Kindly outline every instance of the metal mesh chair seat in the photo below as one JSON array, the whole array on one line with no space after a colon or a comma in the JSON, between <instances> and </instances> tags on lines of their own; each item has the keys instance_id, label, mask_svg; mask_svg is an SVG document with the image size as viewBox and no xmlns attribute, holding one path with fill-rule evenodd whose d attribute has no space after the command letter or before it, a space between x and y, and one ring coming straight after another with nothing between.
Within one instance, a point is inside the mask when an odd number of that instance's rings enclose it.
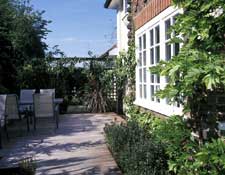
<instances>
[{"instance_id":1,"label":"metal mesh chair seat","mask_svg":"<svg viewBox=\"0 0 225 175\"><path fill-rule=\"evenodd\" d=\"M56 109L54 103L54 97L52 93L42 93L38 94L34 94L34 129L36 129L36 120L39 118L47 118L52 117L56 122L56 126L58 129L58 118Z\"/></svg>"},{"instance_id":2,"label":"metal mesh chair seat","mask_svg":"<svg viewBox=\"0 0 225 175\"><path fill-rule=\"evenodd\" d=\"M20 111L20 112L24 113L26 110L33 111L33 105L27 105L25 104L27 103L33 102L33 94L35 93L35 89L21 89L20 94L20 102L26 105L23 105L21 105L19 109Z\"/></svg>"}]
</instances>

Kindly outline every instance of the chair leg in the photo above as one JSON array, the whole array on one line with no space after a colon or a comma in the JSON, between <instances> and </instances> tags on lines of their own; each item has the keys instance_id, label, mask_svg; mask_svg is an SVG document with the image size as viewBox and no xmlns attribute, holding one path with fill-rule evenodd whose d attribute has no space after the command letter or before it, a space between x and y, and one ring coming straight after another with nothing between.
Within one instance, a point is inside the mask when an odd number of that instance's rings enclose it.
<instances>
[{"instance_id":1,"label":"chair leg","mask_svg":"<svg viewBox=\"0 0 225 175\"><path fill-rule=\"evenodd\" d=\"M0 120L0 149L2 149L2 139L1 126L1 118Z\"/></svg>"},{"instance_id":2,"label":"chair leg","mask_svg":"<svg viewBox=\"0 0 225 175\"><path fill-rule=\"evenodd\" d=\"M29 116L28 112L25 112L25 116L27 123L27 130L29 133L30 129L29 120Z\"/></svg>"},{"instance_id":3,"label":"chair leg","mask_svg":"<svg viewBox=\"0 0 225 175\"><path fill-rule=\"evenodd\" d=\"M59 123L58 112L56 111L54 111L54 117L56 124L56 129L58 129L59 125Z\"/></svg>"},{"instance_id":4,"label":"chair leg","mask_svg":"<svg viewBox=\"0 0 225 175\"><path fill-rule=\"evenodd\" d=\"M9 141L9 136L7 127L7 123L5 123L4 128L4 129L6 133L7 140Z\"/></svg>"},{"instance_id":5,"label":"chair leg","mask_svg":"<svg viewBox=\"0 0 225 175\"><path fill-rule=\"evenodd\" d=\"M30 122L31 126L33 123L32 112L29 112Z\"/></svg>"},{"instance_id":6,"label":"chair leg","mask_svg":"<svg viewBox=\"0 0 225 175\"><path fill-rule=\"evenodd\" d=\"M6 133L7 140L9 141L9 136L7 126L7 115L5 115L5 118L4 129Z\"/></svg>"},{"instance_id":7,"label":"chair leg","mask_svg":"<svg viewBox=\"0 0 225 175\"><path fill-rule=\"evenodd\" d=\"M59 123L58 114L56 114L56 127L58 130Z\"/></svg>"},{"instance_id":8,"label":"chair leg","mask_svg":"<svg viewBox=\"0 0 225 175\"><path fill-rule=\"evenodd\" d=\"M34 124L33 128L34 126L34 130L36 130L36 118L34 114L33 116L33 120Z\"/></svg>"}]
</instances>

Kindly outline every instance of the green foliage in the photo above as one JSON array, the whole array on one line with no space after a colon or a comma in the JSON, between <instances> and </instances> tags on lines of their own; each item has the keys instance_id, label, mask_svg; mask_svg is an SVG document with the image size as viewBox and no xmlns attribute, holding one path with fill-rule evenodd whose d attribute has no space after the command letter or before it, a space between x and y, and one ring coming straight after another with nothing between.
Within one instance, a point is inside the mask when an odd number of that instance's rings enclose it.
<instances>
[{"instance_id":1,"label":"green foliage","mask_svg":"<svg viewBox=\"0 0 225 175\"><path fill-rule=\"evenodd\" d=\"M184 14L180 14L177 18L176 23L172 28L171 32L182 34L182 38L179 36L174 36L171 42L179 42L184 43L180 53L171 60L167 62L163 61L155 68L152 69L153 72L157 72L164 76L168 76L170 81L166 88L158 94L162 97L167 97L171 99L178 99L181 95L184 99L189 96L194 97L197 91L201 91L201 96L198 98L203 98L203 93L205 93L209 90L214 90L218 88L224 88L225 80L224 74L225 70L224 61L224 52L222 52L224 45L224 39L225 27L224 22L225 18L225 14L218 11L225 9L223 1L206 1L202 0L198 1L190 1L186 0L180 1L174 0L174 5L178 5L180 8L184 8Z\"/></svg>"},{"instance_id":2,"label":"green foliage","mask_svg":"<svg viewBox=\"0 0 225 175\"><path fill-rule=\"evenodd\" d=\"M185 123L180 116L172 116L167 119L160 119L151 114L145 112L141 112L138 107L133 106L130 110L129 116L130 116L128 123L119 125L114 124L105 128L107 141L117 161L126 174L155 174L154 168L155 166L157 174L198 175L206 175L210 174L217 175L224 174L225 170L225 158L224 154L225 148L225 143L224 139L211 140L213 142L207 142L203 144L199 144L191 139L191 130L187 128ZM168 167L166 165L161 170L162 165L156 156L163 156L161 160L167 161ZM152 160L156 164L153 168L151 164ZM149 167L151 167L151 172L149 171ZM158 152L154 151L158 149ZM155 147L159 146L159 148Z\"/></svg>"},{"instance_id":3,"label":"green foliage","mask_svg":"<svg viewBox=\"0 0 225 175\"><path fill-rule=\"evenodd\" d=\"M19 162L19 167L22 169L19 171L22 171L18 174L33 175L34 175L36 171L36 163L33 158L26 158L24 159Z\"/></svg>"},{"instance_id":4,"label":"green foliage","mask_svg":"<svg viewBox=\"0 0 225 175\"><path fill-rule=\"evenodd\" d=\"M165 155L164 148L159 142L156 142L146 130L140 127L138 123L134 121L128 121L128 123L126 124L117 125L113 124L114 125L108 125L105 127L106 139L119 165L124 172L124 174L133 175L146 174L158 174L156 175L166 174L167 166L166 159L167 161L167 156Z\"/></svg>"},{"instance_id":5,"label":"green foliage","mask_svg":"<svg viewBox=\"0 0 225 175\"><path fill-rule=\"evenodd\" d=\"M107 59L103 61L93 60L98 58L93 58L87 65L86 73L88 81L86 85L87 89L87 96L86 100L88 105L88 109L92 112L102 112L111 111L113 106L113 99L112 99L107 95L112 92L114 84L114 77L112 73L111 60L107 60Z\"/></svg>"},{"instance_id":6,"label":"green foliage","mask_svg":"<svg viewBox=\"0 0 225 175\"><path fill-rule=\"evenodd\" d=\"M213 142L207 142L203 144L199 144L191 139L191 130L186 127L186 123L183 121L181 116L172 116L166 119L161 119L154 116L146 112L141 112L138 107L133 107L129 114L130 116L130 120L135 120L141 128L144 128L145 132L150 133L151 137L157 142L161 143L164 147L166 155L168 166L168 173L171 174L185 175L183 174L192 175L206 175L211 174L220 175L224 174L225 168L225 158L224 154L225 144L224 139L211 140Z\"/></svg>"},{"instance_id":7,"label":"green foliage","mask_svg":"<svg viewBox=\"0 0 225 175\"><path fill-rule=\"evenodd\" d=\"M124 93L123 96L125 102L129 107L133 103L135 95L135 74L136 64L135 49L135 45L133 41L132 43L129 47L127 52L120 52L119 56L116 57L115 62L115 66L111 74L115 76L116 78L116 82L118 90L125 92L125 87L127 92L126 95L127 95L126 97Z\"/></svg>"},{"instance_id":8,"label":"green foliage","mask_svg":"<svg viewBox=\"0 0 225 175\"><path fill-rule=\"evenodd\" d=\"M29 64L26 64L20 69L18 73L19 77L19 82L20 88L32 88L37 89L44 88L48 88L52 87L51 82L51 68L46 59L42 58L43 59L35 58L31 60Z\"/></svg>"},{"instance_id":9,"label":"green foliage","mask_svg":"<svg viewBox=\"0 0 225 175\"><path fill-rule=\"evenodd\" d=\"M218 0L209 1L201 0L196 1L194 0L173 0L173 4L184 10L184 13L179 15L176 19L175 25L171 27L171 33L173 36L170 43L178 43L182 44L182 48L179 54L168 61L161 61L159 65L151 69L152 72L168 77L169 82L165 88L157 93L158 97L170 99L173 103L175 101L184 105L184 112L190 112L193 123L193 130L199 133L200 139L202 141L202 122L204 118L200 113L201 105L208 101L209 95L213 93L224 93L225 87L225 66L224 62L225 54L224 52L225 26L224 22L225 18L225 14L224 12L225 8L224 1ZM211 125L215 127L215 123Z\"/></svg>"},{"instance_id":10,"label":"green foliage","mask_svg":"<svg viewBox=\"0 0 225 175\"><path fill-rule=\"evenodd\" d=\"M225 155L224 157L225 145L224 140L220 139L216 139L209 143L206 143L198 147L198 149L194 150L192 146L189 146L189 152L184 152L177 160L170 164L171 168L174 168L175 172L177 172L177 174L198 175L206 175L210 174L215 175L221 175L225 173ZM179 165L179 169L177 169L177 165Z\"/></svg>"},{"instance_id":11,"label":"green foliage","mask_svg":"<svg viewBox=\"0 0 225 175\"><path fill-rule=\"evenodd\" d=\"M49 22L43 19L42 16L44 12L35 11L31 5L30 7L29 1L21 0L0 0L0 10L1 12L0 17L1 21L0 26L0 38L1 42L0 55L0 88L0 93L9 92L11 93L14 92L18 89L17 79L18 75L18 70L23 66L25 62L32 58L43 57L45 56L45 50L47 49L47 45L43 41L49 31L48 31L46 27Z\"/></svg>"},{"instance_id":12,"label":"green foliage","mask_svg":"<svg viewBox=\"0 0 225 175\"><path fill-rule=\"evenodd\" d=\"M187 128L185 123L182 121L182 117L178 116L171 116L171 117L165 120L153 120L152 125L152 136L153 134L156 138L156 139L163 143L166 147L166 152L169 158L168 162L169 168L170 171L175 173L182 174L180 172L185 163L188 159L188 157L192 155L197 149L198 148L198 144L197 144L190 139L191 133L191 131Z\"/></svg>"}]
</instances>

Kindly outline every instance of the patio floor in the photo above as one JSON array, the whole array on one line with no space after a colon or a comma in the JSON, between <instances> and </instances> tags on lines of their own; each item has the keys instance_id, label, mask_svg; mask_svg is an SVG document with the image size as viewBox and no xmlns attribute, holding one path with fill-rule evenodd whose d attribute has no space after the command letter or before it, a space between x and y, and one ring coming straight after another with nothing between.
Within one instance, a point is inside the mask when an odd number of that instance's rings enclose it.
<instances>
[{"instance_id":1,"label":"patio floor","mask_svg":"<svg viewBox=\"0 0 225 175\"><path fill-rule=\"evenodd\" d=\"M37 128L36 132L32 131L28 133L26 131L26 126L17 128L17 131L13 128L9 128L10 142L4 142L4 147L0 152L3 157L0 161L0 166L14 164L23 158L30 157L34 157L37 166L36 175L43 175L60 174L67 175L116 175L121 174L118 168L105 143L103 127L107 123L112 122L115 118L119 121L123 120L114 113L107 113L105 114L77 114L61 115L59 129L54 129L54 122L50 119L44 119L37 121Z\"/></svg>"}]
</instances>

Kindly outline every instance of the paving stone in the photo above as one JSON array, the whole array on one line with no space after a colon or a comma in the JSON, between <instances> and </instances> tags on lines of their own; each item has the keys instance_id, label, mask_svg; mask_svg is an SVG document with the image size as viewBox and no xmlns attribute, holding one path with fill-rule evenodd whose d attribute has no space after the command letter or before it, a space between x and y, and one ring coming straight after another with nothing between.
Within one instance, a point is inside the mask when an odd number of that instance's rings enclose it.
<instances>
[{"instance_id":1,"label":"paving stone","mask_svg":"<svg viewBox=\"0 0 225 175\"><path fill-rule=\"evenodd\" d=\"M4 141L4 148L0 152L4 157L0 161L0 165L16 165L21 158L32 157L35 159L37 168L36 175L57 175L55 174L64 175L120 175L121 173L116 164L105 143L103 129L106 123L110 123L116 119L117 123L123 120L114 113L105 113L103 114L69 114L60 116L60 122L59 129L55 129L54 123L51 119L45 120L41 120L37 122L37 130L28 133L20 127L20 137L13 137L14 133L19 132L14 128L9 128L10 138L10 142Z\"/></svg>"}]
</instances>

